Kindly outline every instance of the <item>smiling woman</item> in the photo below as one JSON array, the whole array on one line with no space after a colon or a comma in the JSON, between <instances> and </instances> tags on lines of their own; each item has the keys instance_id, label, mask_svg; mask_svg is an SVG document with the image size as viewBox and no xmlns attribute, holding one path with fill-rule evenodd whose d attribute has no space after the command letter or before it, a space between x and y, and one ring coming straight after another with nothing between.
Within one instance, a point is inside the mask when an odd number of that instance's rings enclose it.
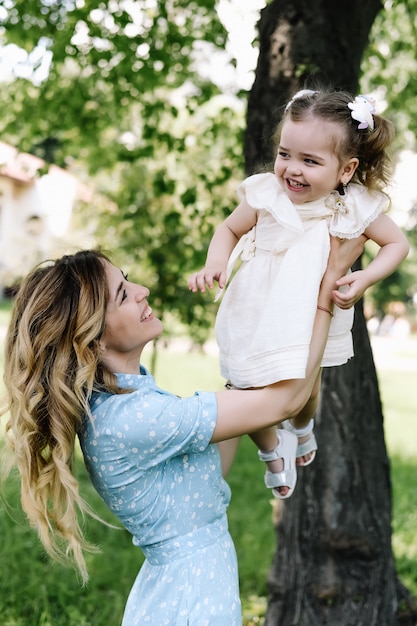
<instances>
[{"instance_id":1,"label":"smiling woman","mask_svg":"<svg viewBox=\"0 0 417 626\"><path fill-rule=\"evenodd\" d=\"M222 476L220 452L217 444L260 428L268 429L269 440L265 453L274 452L285 476L294 460L288 453L283 435L277 433L275 425L297 413L310 395L319 367L330 324L329 309L335 283L362 251L364 237L344 243L334 239L329 265L323 278L305 379L278 384L262 390L198 392L186 399L160 389L141 362L143 347L162 332L162 325L148 304L149 289L133 283L99 251L82 251L33 270L22 284L16 298L6 342L5 379L10 417L5 429L22 480L22 505L32 525L36 528L47 551L55 558L74 561L85 581L87 576L83 551L90 548L77 519L77 508L92 513L80 496L72 468L75 440L78 435L89 475L98 493L145 553L146 560L129 595L122 626L177 624L192 626L241 626L241 617L236 556L227 525L226 511L231 491Z\"/></svg>"}]
</instances>

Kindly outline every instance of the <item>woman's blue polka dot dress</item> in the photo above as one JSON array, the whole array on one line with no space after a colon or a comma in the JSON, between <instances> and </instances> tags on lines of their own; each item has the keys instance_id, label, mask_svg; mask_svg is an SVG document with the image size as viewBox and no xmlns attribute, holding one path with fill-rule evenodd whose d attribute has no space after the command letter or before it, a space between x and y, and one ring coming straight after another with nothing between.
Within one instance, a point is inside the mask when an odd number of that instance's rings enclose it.
<instances>
[{"instance_id":1,"label":"woman's blue polka dot dress","mask_svg":"<svg viewBox=\"0 0 417 626\"><path fill-rule=\"evenodd\" d=\"M222 477L217 446L209 444L218 412L214 393L201 392L184 399L159 389L150 373L141 367L141 375L117 374L119 386L135 390L130 394L113 395L105 393L94 393L91 403L92 419L85 417L80 434L80 441L88 471L95 487L108 506L132 535L134 544L142 549L146 558L130 593L125 609L122 626L241 626L241 614L235 549L227 528L226 509L230 499L230 489Z\"/></svg>"}]
</instances>

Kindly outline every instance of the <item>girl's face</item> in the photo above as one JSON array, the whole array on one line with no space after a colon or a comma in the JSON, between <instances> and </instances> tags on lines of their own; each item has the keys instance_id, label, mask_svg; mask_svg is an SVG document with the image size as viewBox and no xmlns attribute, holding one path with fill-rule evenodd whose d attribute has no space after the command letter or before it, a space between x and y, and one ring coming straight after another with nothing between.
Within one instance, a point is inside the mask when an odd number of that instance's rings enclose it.
<instances>
[{"instance_id":1,"label":"girl's face","mask_svg":"<svg viewBox=\"0 0 417 626\"><path fill-rule=\"evenodd\" d=\"M311 118L303 121L294 122L289 119L284 122L274 168L275 174L290 200L295 204L301 204L315 200L327 195L338 187L340 183L348 183L353 175L358 163L358 159L351 158L341 162L335 152L335 145L339 145L341 129L337 124L316 118Z\"/></svg>"},{"instance_id":2,"label":"girl's face","mask_svg":"<svg viewBox=\"0 0 417 626\"><path fill-rule=\"evenodd\" d=\"M138 373L138 367L143 347L162 333L162 322L152 314L152 310L147 301L150 292L147 288L128 281L126 276L116 267L106 262L105 264L109 290L109 300L106 311L105 326L100 342L102 353L102 360L105 366L111 371L119 373Z\"/></svg>"}]
</instances>

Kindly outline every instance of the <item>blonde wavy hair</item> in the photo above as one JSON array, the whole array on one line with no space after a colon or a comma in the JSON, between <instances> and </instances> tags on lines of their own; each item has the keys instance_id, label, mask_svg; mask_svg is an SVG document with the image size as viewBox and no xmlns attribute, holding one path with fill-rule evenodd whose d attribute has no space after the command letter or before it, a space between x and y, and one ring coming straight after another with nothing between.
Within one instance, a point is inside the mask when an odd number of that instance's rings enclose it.
<instances>
[{"instance_id":1,"label":"blonde wavy hair","mask_svg":"<svg viewBox=\"0 0 417 626\"><path fill-rule=\"evenodd\" d=\"M88 578L83 551L97 549L86 541L79 520L79 513L94 514L80 495L77 481L72 473L75 441L83 416L89 415L89 400L94 390L106 390L112 393L121 393L114 375L104 369L100 361L100 338L103 332L109 294L106 273L107 256L96 249L78 252L34 269L22 283L15 300L11 320L6 339L4 380L6 388L6 402L1 414L10 413L6 428L6 442L13 452L13 461L20 473L22 506L32 526L36 529L47 552L54 558L75 565L85 583Z\"/></svg>"}]
</instances>

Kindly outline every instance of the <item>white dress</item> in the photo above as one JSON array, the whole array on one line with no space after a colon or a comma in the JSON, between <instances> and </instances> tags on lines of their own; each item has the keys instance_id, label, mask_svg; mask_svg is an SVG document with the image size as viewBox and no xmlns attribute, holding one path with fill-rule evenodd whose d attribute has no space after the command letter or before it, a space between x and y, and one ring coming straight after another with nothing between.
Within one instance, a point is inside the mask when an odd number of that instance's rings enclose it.
<instances>
[{"instance_id":1,"label":"white dress","mask_svg":"<svg viewBox=\"0 0 417 626\"><path fill-rule=\"evenodd\" d=\"M238 257L242 263L226 288L217 315L215 329L219 348L221 374L239 388L262 386L281 380L305 377L306 368L321 279L326 268L330 247L330 234L343 238L354 238L360 235L373 220L388 207L389 199L383 192L370 191L360 184L350 183L343 197L336 191L316 201L295 205L291 202L272 172L250 176L238 188L239 198L245 197L250 206L259 211L256 226L240 240L229 259L229 276ZM344 364L353 354L351 330L354 309L342 310L335 306L322 366L334 366Z\"/></svg>"}]
</instances>

